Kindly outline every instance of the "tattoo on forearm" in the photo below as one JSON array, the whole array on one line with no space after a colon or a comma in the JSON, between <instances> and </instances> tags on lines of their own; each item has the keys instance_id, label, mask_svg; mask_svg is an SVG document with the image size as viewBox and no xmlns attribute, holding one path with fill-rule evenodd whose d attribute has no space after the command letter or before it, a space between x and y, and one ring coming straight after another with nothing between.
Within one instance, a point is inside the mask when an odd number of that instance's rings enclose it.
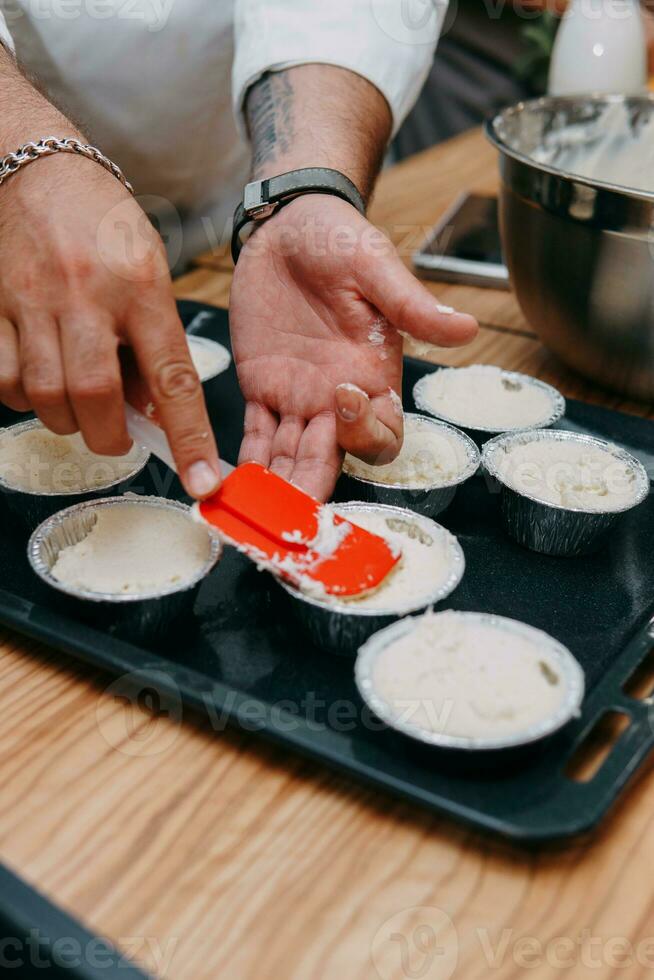
<instances>
[{"instance_id":1,"label":"tattoo on forearm","mask_svg":"<svg viewBox=\"0 0 654 980\"><path fill-rule=\"evenodd\" d=\"M277 72L266 73L249 90L246 102L246 116L252 144L252 179L261 179L276 172L311 166L329 167L346 173L367 199L381 164L392 125L391 111L383 95L367 80L344 68L320 64L303 64Z\"/></svg>"},{"instance_id":2,"label":"tattoo on forearm","mask_svg":"<svg viewBox=\"0 0 654 980\"><path fill-rule=\"evenodd\" d=\"M278 155L288 153L295 135L293 112L294 90L287 72L265 74L250 90L247 102L247 118L253 149L253 176L258 177L261 166L276 159Z\"/></svg>"}]
</instances>

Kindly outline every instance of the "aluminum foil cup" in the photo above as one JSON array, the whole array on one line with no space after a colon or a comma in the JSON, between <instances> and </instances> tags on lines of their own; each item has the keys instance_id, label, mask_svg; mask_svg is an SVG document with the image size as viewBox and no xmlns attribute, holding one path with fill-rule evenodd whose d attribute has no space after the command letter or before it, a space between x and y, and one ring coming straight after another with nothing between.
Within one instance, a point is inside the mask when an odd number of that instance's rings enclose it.
<instances>
[{"instance_id":1,"label":"aluminum foil cup","mask_svg":"<svg viewBox=\"0 0 654 980\"><path fill-rule=\"evenodd\" d=\"M81 501L99 499L113 493L121 493L144 470L150 459L150 454L145 448L137 447L138 451L135 465L129 473L92 490L72 493L68 491L34 492L16 488L0 476L0 492L7 508L25 527L32 529L52 515ZM17 434L34 429L43 428L43 424L36 418L0 430L0 435L7 433Z\"/></svg>"},{"instance_id":2,"label":"aluminum foil cup","mask_svg":"<svg viewBox=\"0 0 654 980\"><path fill-rule=\"evenodd\" d=\"M481 446L492 437L504 432L514 432L547 428L553 425L561 419L565 413L566 407L565 399L556 388L540 380L518 372L502 371L503 379L510 383L514 382L521 385L530 385L545 392L551 401L552 407L551 413L537 425L517 426L506 429L479 426L474 428L463 425L456 419L448 416L444 413L439 413L428 403L426 391L428 380L434 372L423 376L414 386L413 391L414 401L419 410L448 423L462 430L469 435L477 445ZM460 370L455 368L441 368L438 370Z\"/></svg>"},{"instance_id":3,"label":"aluminum foil cup","mask_svg":"<svg viewBox=\"0 0 654 980\"><path fill-rule=\"evenodd\" d=\"M229 368L232 359L229 350L221 344L209 338L194 334L186 334L190 349L195 348L213 353L217 359L217 365L213 371L209 373L198 372L200 377L210 417L213 423L213 409L220 404L221 389L224 384L223 373Z\"/></svg>"},{"instance_id":4,"label":"aluminum foil cup","mask_svg":"<svg viewBox=\"0 0 654 980\"><path fill-rule=\"evenodd\" d=\"M102 593L74 587L55 578L51 571L61 550L82 540L90 531L95 523L97 510L104 507L138 506L182 512L192 523L191 509L185 504L164 498L127 495L78 503L48 518L32 534L27 547L28 560L33 570L46 585L60 595L64 605L70 613L92 621L94 626L125 637L135 642L140 640L165 637L191 613L200 584L217 563L222 552L222 544L216 536L207 531L211 541L210 555L206 562L194 577L188 581L146 594Z\"/></svg>"},{"instance_id":5,"label":"aluminum foil cup","mask_svg":"<svg viewBox=\"0 0 654 980\"><path fill-rule=\"evenodd\" d=\"M339 499L352 500L363 500L370 503L379 503L408 508L416 513L430 517L434 517L443 512L452 502L459 486L475 474L480 464L480 455L477 446L466 434L446 423L414 413L405 413L405 419L416 419L438 431L448 431L462 444L468 460L463 470L452 481L429 486L412 486L405 484L392 484L369 480L344 471L339 479L338 492Z\"/></svg>"},{"instance_id":6,"label":"aluminum foil cup","mask_svg":"<svg viewBox=\"0 0 654 980\"><path fill-rule=\"evenodd\" d=\"M485 444L482 453L482 466L499 491L500 508L505 529L518 543L537 552L555 556L573 556L586 554L598 550L616 529L626 514L645 500L649 492L649 478L643 465L629 453L603 440L589 436L560 430L549 431L533 430L514 434L508 433L497 437ZM538 440L573 441L610 452L616 459L632 468L636 476L636 489L633 500L620 510L602 511L591 511L539 501L536 496L514 489L505 482L498 470L498 454L511 446Z\"/></svg>"},{"instance_id":7,"label":"aluminum foil cup","mask_svg":"<svg viewBox=\"0 0 654 980\"><path fill-rule=\"evenodd\" d=\"M465 568L465 559L463 551L456 538L442 526L429 519L404 508L363 502L348 502L334 507L338 512L346 516L348 512L362 510L404 520L416 525L432 538L440 538L446 541L448 547L451 569L446 581L437 589L428 594L423 594L390 611L379 611L363 608L354 608L352 603L327 600L304 594L288 582L277 580L289 597L292 613L305 629L313 642L327 652L339 655L354 656L358 647L371 635L396 620L413 612L422 611L441 602L454 591L462 579Z\"/></svg>"},{"instance_id":8,"label":"aluminum foil cup","mask_svg":"<svg viewBox=\"0 0 654 980\"><path fill-rule=\"evenodd\" d=\"M459 770L464 756L474 754L484 767L493 759L506 763L513 763L523 750L552 736L579 714L584 695L585 680L582 668L568 649L545 632L518 621L492 614L476 612L453 612L448 610L448 615L455 615L467 621L508 631L538 644L554 658L565 684L565 697L552 715L514 733L491 737L453 735L423 728L411 723L404 700L400 712L375 691L374 670L376 660L385 648L411 632L421 617L409 617L391 625L369 638L359 651L355 666L355 680L362 698L375 715L395 731L417 744L428 748L433 757L434 749L441 750L440 757L450 755Z\"/></svg>"},{"instance_id":9,"label":"aluminum foil cup","mask_svg":"<svg viewBox=\"0 0 654 980\"><path fill-rule=\"evenodd\" d=\"M195 348L200 351L204 351L212 355L216 358L216 367L210 372L205 374L198 371L202 383L207 397L210 397L215 384L216 379L225 371L229 368L232 359L229 350L221 344L208 338L197 335L187 335L187 340L191 351Z\"/></svg>"}]
</instances>

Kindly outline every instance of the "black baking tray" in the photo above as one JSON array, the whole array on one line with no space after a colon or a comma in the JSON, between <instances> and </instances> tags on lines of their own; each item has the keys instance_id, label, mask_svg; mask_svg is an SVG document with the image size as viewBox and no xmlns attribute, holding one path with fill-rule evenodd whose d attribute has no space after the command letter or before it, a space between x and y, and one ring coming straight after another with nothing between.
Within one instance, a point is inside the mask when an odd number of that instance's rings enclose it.
<instances>
[{"instance_id":1,"label":"black baking tray","mask_svg":"<svg viewBox=\"0 0 654 980\"><path fill-rule=\"evenodd\" d=\"M93 935L77 921L5 867L0 864L0 944L3 974L15 980L33 980L41 976L47 976L49 980L148 980L148 976L130 961L127 956L106 939Z\"/></svg>"},{"instance_id":2,"label":"black baking tray","mask_svg":"<svg viewBox=\"0 0 654 980\"><path fill-rule=\"evenodd\" d=\"M444 764L438 753L414 752L404 738L380 726L364 708L354 685L352 658L328 656L312 646L288 614L283 594L269 576L259 572L239 554L229 550L200 591L192 624L163 647L140 647L68 616L57 594L46 590L33 576L25 559L25 536L7 530L0 560L0 620L30 636L123 677L130 689L151 689L170 702L202 710L216 729L233 723L425 807L516 841L537 842L581 834L597 825L644 762L654 743L649 703L628 698L622 687L654 645L654 494L630 516L608 549L596 555L572 560L538 555L516 546L500 529L497 502L480 477L466 483L440 521L458 536L466 555L467 574L447 604L454 609L496 612L546 630L568 646L584 667L588 687L581 718L547 743L543 750L520 766L483 772L461 771ZM642 419L569 400L564 426L609 438L636 453L654 475L654 423ZM630 720L594 778L583 784L565 776L566 762L601 717L610 710L624 712ZM243 404L233 366L210 391L209 407L224 459L236 462L243 423ZM227 312L183 301L179 310L188 329L230 345ZM403 397L406 410L416 410L410 393L416 380L434 366L406 358ZM167 492L180 495L176 481Z\"/></svg>"}]
</instances>

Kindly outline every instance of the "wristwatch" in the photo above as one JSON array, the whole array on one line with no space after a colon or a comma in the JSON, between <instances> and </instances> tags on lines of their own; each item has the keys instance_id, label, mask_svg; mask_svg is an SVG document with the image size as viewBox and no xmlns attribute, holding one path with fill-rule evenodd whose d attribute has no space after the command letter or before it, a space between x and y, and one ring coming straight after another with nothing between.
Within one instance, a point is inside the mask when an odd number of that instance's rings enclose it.
<instances>
[{"instance_id":1,"label":"wristwatch","mask_svg":"<svg viewBox=\"0 0 654 980\"><path fill-rule=\"evenodd\" d=\"M316 167L290 171L274 177L250 182L245 186L242 202L237 206L234 216L231 246L233 260L236 265L243 243L241 239L241 231L247 224L264 220L299 196L312 193L321 193L336 196L348 202L362 214L365 214L365 203L361 194L351 180L337 170Z\"/></svg>"}]
</instances>

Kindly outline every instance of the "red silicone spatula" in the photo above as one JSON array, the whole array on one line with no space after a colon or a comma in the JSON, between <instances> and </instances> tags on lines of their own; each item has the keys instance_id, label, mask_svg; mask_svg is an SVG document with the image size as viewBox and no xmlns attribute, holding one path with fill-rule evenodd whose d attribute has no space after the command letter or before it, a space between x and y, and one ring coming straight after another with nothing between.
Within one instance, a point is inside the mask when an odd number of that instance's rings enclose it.
<instances>
[{"instance_id":1,"label":"red silicone spatula","mask_svg":"<svg viewBox=\"0 0 654 980\"><path fill-rule=\"evenodd\" d=\"M259 464L247 463L235 469L221 461L223 473L230 470L217 493L198 505L201 516L229 542L257 561L299 587L311 580L329 595L346 596L361 594L378 586L398 562L401 555L393 553L384 539L340 517L311 497ZM131 351L123 350L121 354L128 430L136 442L145 446L174 470L174 460L150 393L140 375Z\"/></svg>"},{"instance_id":2,"label":"red silicone spatula","mask_svg":"<svg viewBox=\"0 0 654 980\"><path fill-rule=\"evenodd\" d=\"M244 463L224 480L218 492L198 505L201 516L227 540L255 560L267 566L294 584L301 586L311 580L333 596L349 596L362 593L378 586L398 562L401 555L393 553L385 540L346 520L294 486L257 463Z\"/></svg>"}]
</instances>

